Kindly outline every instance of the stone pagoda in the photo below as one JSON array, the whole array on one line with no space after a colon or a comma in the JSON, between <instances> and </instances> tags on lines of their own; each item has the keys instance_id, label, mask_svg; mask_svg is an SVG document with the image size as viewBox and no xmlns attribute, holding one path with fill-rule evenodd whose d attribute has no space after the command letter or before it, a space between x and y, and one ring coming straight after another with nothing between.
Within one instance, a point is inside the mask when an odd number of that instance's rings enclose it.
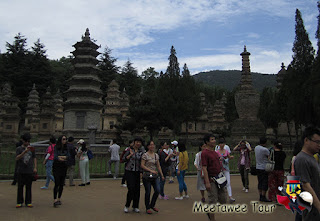
<instances>
[{"instance_id":1,"label":"stone pagoda","mask_svg":"<svg viewBox=\"0 0 320 221\"><path fill-rule=\"evenodd\" d=\"M226 96L224 92L222 99L216 101L213 107L212 118L212 124L211 129L214 130L222 130L226 129L227 125L226 123L225 116L226 106L225 108L226 102Z\"/></svg>"},{"instance_id":2,"label":"stone pagoda","mask_svg":"<svg viewBox=\"0 0 320 221\"><path fill-rule=\"evenodd\" d=\"M260 104L260 94L253 89L251 73L250 68L250 62L249 58L250 54L247 50L245 45L244 50L240 55L242 56L242 68L241 81L239 86L239 90L235 93L235 103L239 118L233 122L232 129L231 128L232 137L235 143L239 142L240 140L245 139L254 144L258 143L260 137L265 135L265 130L264 126L261 121L257 117L258 113Z\"/></svg>"},{"instance_id":3,"label":"stone pagoda","mask_svg":"<svg viewBox=\"0 0 320 221\"><path fill-rule=\"evenodd\" d=\"M282 63L281 68L282 69L278 72L276 80L277 82L277 89L280 89L282 85L283 79L286 74L286 69L284 65L284 63Z\"/></svg>"},{"instance_id":4,"label":"stone pagoda","mask_svg":"<svg viewBox=\"0 0 320 221\"><path fill-rule=\"evenodd\" d=\"M50 91L51 91L50 87L48 87L45 94L42 97L42 102L40 106L41 110L40 113L39 138L41 140L47 140L51 137L50 136L54 134L55 130L54 118L56 113L55 104L53 97Z\"/></svg>"},{"instance_id":5,"label":"stone pagoda","mask_svg":"<svg viewBox=\"0 0 320 221\"><path fill-rule=\"evenodd\" d=\"M117 125L118 119L122 118L121 111L121 99L120 94L119 87L118 83L114 80L112 80L112 81L108 86L107 92L107 96L105 99L106 103L104 109L105 110L103 116L103 131L107 133L109 138L115 139L117 136L117 130L115 126Z\"/></svg>"},{"instance_id":6,"label":"stone pagoda","mask_svg":"<svg viewBox=\"0 0 320 221\"><path fill-rule=\"evenodd\" d=\"M25 129L30 132L31 135L38 135L39 131L39 126L40 120L39 116L40 112L40 102L39 93L37 92L35 84L33 84L33 87L29 94L27 104L25 118Z\"/></svg>"},{"instance_id":7,"label":"stone pagoda","mask_svg":"<svg viewBox=\"0 0 320 221\"><path fill-rule=\"evenodd\" d=\"M61 134L63 130L63 99L60 93L60 90L58 90L56 94L57 95L54 95L55 110L56 110L54 119L55 129L55 133L57 134Z\"/></svg>"},{"instance_id":8,"label":"stone pagoda","mask_svg":"<svg viewBox=\"0 0 320 221\"><path fill-rule=\"evenodd\" d=\"M2 112L1 110L2 120L1 124L2 126L2 139L1 139L3 143L8 143L17 142L18 138L19 129L20 113L20 108L18 107L19 101L19 99L12 95L11 86L7 83L6 83L3 88L2 93Z\"/></svg>"},{"instance_id":9,"label":"stone pagoda","mask_svg":"<svg viewBox=\"0 0 320 221\"><path fill-rule=\"evenodd\" d=\"M85 35L82 37L82 41L78 42L74 45L75 49L72 53L75 57L72 62L74 67L74 74L69 80L69 89L65 92L66 98L64 106L64 128L63 132L68 136L73 136L77 138L88 138L90 132L88 128L96 132L100 131L102 126L101 121L101 116L103 105L101 98L102 96L102 92L100 88L101 84L101 81L98 76L99 68L97 67L98 61L96 57L100 54L97 50L100 47L90 39L89 29L86 29Z\"/></svg>"}]
</instances>

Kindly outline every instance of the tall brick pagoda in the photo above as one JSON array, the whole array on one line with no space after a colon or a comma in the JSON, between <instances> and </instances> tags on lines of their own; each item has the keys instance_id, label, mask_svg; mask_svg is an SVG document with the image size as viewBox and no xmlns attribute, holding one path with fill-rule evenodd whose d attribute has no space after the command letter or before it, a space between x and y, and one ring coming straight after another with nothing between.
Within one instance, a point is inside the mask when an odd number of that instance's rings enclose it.
<instances>
[{"instance_id":1,"label":"tall brick pagoda","mask_svg":"<svg viewBox=\"0 0 320 221\"><path fill-rule=\"evenodd\" d=\"M235 103L239 118L234 121L232 125L231 133L233 138L236 143L242 139L246 139L250 142L256 143L259 141L259 137L263 136L265 134L265 130L264 126L261 121L257 117L258 113L260 104L260 97L259 93L254 90L252 83L252 78L250 68L250 62L249 58L250 54L247 50L245 45L244 50L240 55L242 56L242 68L241 81L239 86L239 90L235 93Z\"/></svg>"},{"instance_id":2,"label":"tall brick pagoda","mask_svg":"<svg viewBox=\"0 0 320 221\"><path fill-rule=\"evenodd\" d=\"M97 57L100 53L96 50L100 47L90 39L89 29L86 29L85 36L82 37L82 41L78 42L74 45L75 49L72 53L75 57L72 62L74 67L74 74L69 80L69 88L66 92L66 101L64 105L64 132L66 135L85 138L88 137L89 129L101 130L101 115L103 104L101 99L102 95L101 87L101 81L98 76L99 70L97 66L98 62Z\"/></svg>"}]
</instances>

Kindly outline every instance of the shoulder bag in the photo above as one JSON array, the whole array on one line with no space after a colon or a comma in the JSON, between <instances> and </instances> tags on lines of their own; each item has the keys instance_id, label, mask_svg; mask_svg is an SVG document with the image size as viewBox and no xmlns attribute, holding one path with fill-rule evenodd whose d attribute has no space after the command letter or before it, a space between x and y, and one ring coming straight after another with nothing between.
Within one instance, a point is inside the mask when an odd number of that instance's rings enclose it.
<instances>
[{"instance_id":1,"label":"shoulder bag","mask_svg":"<svg viewBox=\"0 0 320 221\"><path fill-rule=\"evenodd\" d=\"M148 181L151 181L149 182L156 180L158 178L158 174L154 174L148 171L144 171L143 174L143 176L142 177ZM156 165L156 154L154 154L155 156L155 167Z\"/></svg>"},{"instance_id":2,"label":"shoulder bag","mask_svg":"<svg viewBox=\"0 0 320 221\"><path fill-rule=\"evenodd\" d=\"M217 185L219 189L220 189L226 186L227 182L227 180L223 173L224 172L220 172L217 176L213 177L213 178Z\"/></svg>"},{"instance_id":3,"label":"shoulder bag","mask_svg":"<svg viewBox=\"0 0 320 221\"><path fill-rule=\"evenodd\" d=\"M274 150L272 150L274 149L270 150L270 156L268 158L268 162L266 163L265 170L267 172L272 172L274 169L275 164L274 157Z\"/></svg>"}]
</instances>

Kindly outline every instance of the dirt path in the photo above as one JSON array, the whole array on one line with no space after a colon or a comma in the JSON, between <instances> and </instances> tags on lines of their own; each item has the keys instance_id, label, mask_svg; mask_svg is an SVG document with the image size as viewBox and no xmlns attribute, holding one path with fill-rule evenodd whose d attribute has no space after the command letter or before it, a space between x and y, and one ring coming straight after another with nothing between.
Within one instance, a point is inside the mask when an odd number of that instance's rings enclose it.
<instances>
[{"instance_id":1,"label":"dirt path","mask_svg":"<svg viewBox=\"0 0 320 221\"><path fill-rule=\"evenodd\" d=\"M37 181L33 183L33 202L34 208L25 208L15 209L17 186L11 186L9 181L0 182L0 221L18 221L22 220L31 221L49 221L66 220L70 221L77 220L81 221L120 220L141 221L153 219L151 221L176 220L187 220L208 221L206 215L193 213L192 210L194 201L200 200L200 194L196 189L196 177L187 177L186 182L188 187L190 198L180 201L174 199L178 192L178 185L176 180L174 184L166 184L165 188L165 192L171 199L166 201L157 199L157 207L161 211L157 214L148 215L145 213L144 200L144 187L141 188L140 206L141 214L136 214L131 212L126 215L123 211L127 189L120 186L120 180L107 179L101 180L93 180L90 186L82 187L77 186L73 187L66 186L63 193L62 200L63 205L59 208L53 208L53 183L50 183L49 190L40 190L40 187L44 185L44 180ZM254 213L250 201L254 201L258 199L258 194L256 189L257 183L257 177L250 176L250 189L249 193L243 193L240 176L236 175L231 177L233 196L238 204L247 204L249 211L245 214L216 214L217 220L230 221L246 221L250 220L261 221L283 221L294 220L294 215L283 207L276 206L275 211L270 214L264 214Z\"/></svg>"}]
</instances>

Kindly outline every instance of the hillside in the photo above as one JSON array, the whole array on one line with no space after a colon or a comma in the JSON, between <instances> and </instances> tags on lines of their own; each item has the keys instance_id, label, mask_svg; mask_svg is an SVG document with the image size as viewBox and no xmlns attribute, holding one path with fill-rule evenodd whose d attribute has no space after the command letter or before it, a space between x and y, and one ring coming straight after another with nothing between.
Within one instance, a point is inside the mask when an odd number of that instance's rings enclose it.
<instances>
[{"instance_id":1,"label":"hillside","mask_svg":"<svg viewBox=\"0 0 320 221\"><path fill-rule=\"evenodd\" d=\"M232 90L235 87L240 83L241 75L241 71L236 70L222 71L218 70L214 70L214 71L205 72L201 72L192 76L194 77L196 81L198 81L214 86L219 86L228 90ZM254 88L259 91L262 91L264 87L276 87L277 82L276 81L276 75L272 74L271 74L252 73L252 79Z\"/></svg>"}]
</instances>

